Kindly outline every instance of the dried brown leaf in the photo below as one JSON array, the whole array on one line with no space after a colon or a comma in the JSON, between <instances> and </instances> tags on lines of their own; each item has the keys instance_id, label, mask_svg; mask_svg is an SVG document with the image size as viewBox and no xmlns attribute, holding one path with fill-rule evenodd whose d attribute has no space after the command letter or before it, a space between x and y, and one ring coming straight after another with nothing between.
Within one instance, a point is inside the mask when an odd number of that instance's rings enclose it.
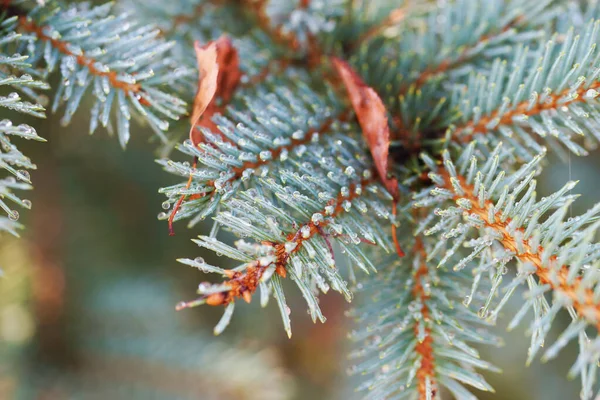
<instances>
[{"instance_id":1,"label":"dried brown leaf","mask_svg":"<svg viewBox=\"0 0 600 400\"><path fill-rule=\"evenodd\" d=\"M199 73L199 83L194 102L191 120L190 140L196 146L203 141L202 134L197 128L204 127L216 132L216 127L211 118L214 114L222 112L224 107L230 100L241 78L242 74L239 68L239 56L230 39L222 35L220 38L203 46L198 42L194 43ZM216 104L216 98L221 98L221 104Z\"/></svg>"},{"instance_id":2,"label":"dried brown leaf","mask_svg":"<svg viewBox=\"0 0 600 400\"><path fill-rule=\"evenodd\" d=\"M376 168L381 180L387 189L394 198L398 197L398 185L397 178L388 178L388 162L390 139L390 134L386 109L378 94L370 87L365 84L357 73L344 61L337 58L333 58L333 65L340 76L345 87L363 132L364 137L367 143L374 160Z\"/></svg>"}]
</instances>

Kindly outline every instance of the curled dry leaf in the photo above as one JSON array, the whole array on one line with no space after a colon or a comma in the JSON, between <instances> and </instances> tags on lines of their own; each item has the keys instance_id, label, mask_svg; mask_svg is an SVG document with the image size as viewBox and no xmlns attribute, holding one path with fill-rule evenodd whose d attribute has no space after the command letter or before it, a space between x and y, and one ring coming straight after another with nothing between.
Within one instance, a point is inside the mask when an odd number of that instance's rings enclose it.
<instances>
[{"instance_id":1,"label":"curled dry leaf","mask_svg":"<svg viewBox=\"0 0 600 400\"><path fill-rule=\"evenodd\" d=\"M191 119L190 139L194 145L198 145L202 140L202 133L196 128L204 127L216 132L216 127L211 118L215 113L220 113L231 98L235 89L240 81L242 74L239 68L239 54L228 37L222 35L220 38L203 46L198 42L194 43L199 73L199 80L198 89L195 97ZM221 99L220 105L216 101L217 97Z\"/></svg>"},{"instance_id":2,"label":"curled dry leaf","mask_svg":"<svg viewBox=\"0 0 600 400\"><path fill-rule=\"evenodd\" d=\"M363 82L356 72L344 61L334 57L333 64L346 89L354 110L371 153L379 176L385 187L394 198L393 214L396 218L399 191L397 179L388 177L388 162L390 139L390 134L387 114L385 106L377 93ZM392 236L397 253L401 257L405 255L398 241L396 229L392 225Z\"/></svg>"},{"instance_id":3,"label":"curled dry leaf","mask_svg":"<svg viewBox=\"0 0 600 400\"><path fill-rule=\"evenodd\" d=\"M333 58L333 64L337 72L340 76L346 89L354 110L356 114L364 136L374 160L376 168L381 180L387 189L394 198L398 198L398 184L397 179L388 177L388 160L390 140L390 134L386 109L382 101L378 95L373 89L366 85L358 75L346 62L337 58Z\"/></svg>"},{"instance_id":4,"label":"curled dry leaf","mask_svg":"<svg viewBox=\"0 0 600 400\"><path fill-rule=\"evenodd\" d=\"M230 100L236 87L240 81L242 74L239 68L239 56L230 39L224 36L203 46L197 40L194 45L199 73L199 80L197 92L194 101L191 119L190 139L195 147L203 141L202 133L197 127L205 127L216 133L218 129L212 121L212 116L222 111L224 107ZM173 224L174 219L187 195L182 195L177 202L170 215L168 221L170 235L174 235ZM185 188L189 189L193 180L191 173ZM194 159L194 170L198 159ZM220 103L215 102L217 98L221 99Z\"/></svg>"}]
</instances>

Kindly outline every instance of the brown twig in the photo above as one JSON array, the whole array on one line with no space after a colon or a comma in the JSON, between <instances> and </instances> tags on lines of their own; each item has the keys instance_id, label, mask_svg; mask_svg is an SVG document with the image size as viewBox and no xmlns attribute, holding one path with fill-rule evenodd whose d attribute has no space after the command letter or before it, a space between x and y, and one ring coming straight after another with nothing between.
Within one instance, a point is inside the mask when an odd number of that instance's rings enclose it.
<instances>
[{"instance_id":1,"label":"brown twig","mask_svg":"<svg viewBox=\"0 0 600 400\"><path fill-rule=\"evenodd\" d=\"M88 69L91 75L99 76L108 78L110 85L115 88L123 91L127 94L135 94L140 103L145 106L149 106L149 102L142 96L143 92L140 84L136 83L129 83L120 80L116 71L101 71L95 67L96 60L83 54L75 54L69 48L69 43L52 37L45 33L46 27L38 25L31 19L25 16L20 16L18 19L19 29L29 33L35 34L40 41L48 42L61 53L65 55L74 57L78 64Z\"/></svg>"},{"instance_id":2,"label":"brown twig","mask_svg":"<svg viewBox=\"0 0 600 400\"><path fill-rule=\"evenodd\" d=\"M587 320L600 331L600 305L595 302L593 290L582 286L581 277L577 277L571 283L568 278L569 266L565 264L556 269L557 256L551 256L547 263L543 262L541 256L544 249L540 245L535 252L528 240L523 240L522 247L518 246L517 240L514 235L510 233L509 228L511 221L510 217L503 221L501 211L495 212L493 222L490 219L490 210L494 208L492 200L486 200L482 208L479 204L479 199L474 193L474 186L467 183L464 177L458 176L464 194L454 196L454 200L465 198L471 201L472 207L469 212L476 215L483 220L486 226L492 228L501 234L499 241L505 249L513 253L521 262L529 263L535 267L535 274L542 285L548 285L555 291L562 293L572 301L572 306L580 317ZM448 172L442 169L441 174L445 183L444 187L449 190L454 190ZM520 247L524 251L519 251Z\"/></svg>"},{"instance_id":3,"label":"brown twig","mask_svg":"<svg viewBox=\"0 0 600 400\"><path fill-rule=\"evenodd\" d=\"M425 329L425 334L424 339L417 344L415 351L421 356L420 365L416 373L417 387L419 395L419 400L425 400L429 398L435 399L436 392L435 387L435 362L433 348L433 338L431 328L427 326ZM414 255L419 255L421 263L413 278L415 283L412 290L412 294L414 298L419 299L422 305L421 310L422 318L424 322L431 319L430 311L427 305L430 295L425 289L422 282L422 278L427 277L429 271L426 263L427 255L421 237L417 236L415 239L415 244L413 249ZM427 397L427 381L429 378L431 389L431 397ZM418 325L414 325L414 334L418 337L420 334Z\"/></svg>"},{"instance_id":4,"label":"brown twig","mask_svg":"<svg viewBox=\"0 0 600 400\"><path fill-rule=\"evenodd\" d=\"M408 10L409 6L405 5L398 8L392 9L388 16L379 23L373 26L360 36L350 45L350 50L355 49L365 42L370 40L385 30L389 28L402 22L408 14Z\"/></svg>"},{"instance_id":5,"label":"brown twig","mask_svg":"<svg viewBox=\"0 0 600 400\"><path fill-rule=\"evenodd\" d=\"M503 27L496 33L482 36L477 42L463 49L457 57L453 58L447 58L437 65L423 70L415 80L401 87L398 96L404 96L411 87L420 88L432 78L443 74L470 60L472 58L467 54L481 43L492 39L509 30L522 21L522 17L516 17Z\"/></svg>"},{"instance_id":6,"label":"brown twig","mask_svg":"<svg viewBox=\"0 0 600 400\"><path fill-rule=\"evenodd\" d=\"M517 106L501 115L496 111L487 116L482 117L477 123L470 121L466 124L456 128L453 134L453 138L464 143L472 140L475 134L480 133L485 133L489 130L486 127L492 120L499 119L497 126L502 125L510 124L513 118L520 115L531 117L539 114L545 110L556 109L561 106L565 106L573 103L585 101L584 95L588 90L600 88L600 81L597 81L588 86L581 84L579 88L574 91L569 87L557 93L548 96L547 100L543 103L538 103L530 107L529 100L520 102ZM571 97L565 100L563 97L572 93ZM469 134L460 135L466 130L470 130Z\"/></svg>"},{"instance_id":7,"label":"brown twig","mask_svg":"<svg viewBox=\"0 0 600 400\"><path fill-rule=\"evenodd\" d=\"M275 258L275 272L284 279L287 275L287 266L291 255L299 251L302 247L304 242L311 240L316 235L323 235L323 228L329 225L335 217L346 211L343 206L344 201L350 201L360 196L365 190L357 192L356 187L369 185L376 181L372 177L361 180L359 184L353 184L349 186L349 192L348 197L340 194L329 202L328 207L334 207L328 214L330 218L317 223L312 221L305 223L294 232L289 234L286 242L263 242L263 244L272 247ZM238 298L242 298L249 303L252 296L255 292L264 273L273 263L267 260L258 259L246 265L243 271L226 270L226 274L229 279L226 284L231 290L212 294L204 297L206 304L214 306L226 305ZM198 301L194 300L190 302L182 302L177 305L178 310L190 307ZM327 214L325 210L320 213Z\"/></svg>"}]
</instances>

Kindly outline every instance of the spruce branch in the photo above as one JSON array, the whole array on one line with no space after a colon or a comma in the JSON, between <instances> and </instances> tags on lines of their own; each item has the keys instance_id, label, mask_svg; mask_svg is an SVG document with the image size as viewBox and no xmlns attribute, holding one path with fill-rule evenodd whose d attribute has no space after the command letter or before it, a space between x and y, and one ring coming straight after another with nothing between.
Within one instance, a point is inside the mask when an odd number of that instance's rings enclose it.
<instances>
[{"instance_id":1,"label":"spruce branch","mask_svg":"<svg viewBox=\"0 0 600 400\"><path fill-rule=\"evenodd\" d=\"M455 103L462 113L449 131L452 138L466 143L481 135L498 134L503 139L524 143L528 149L538 152L542 149L537 138L556 139L577 155L586 155L587 151L578 142L577 137L584 137L590 144L592 139L598 140L597 129L598 108L596 99L598 95L599 57L597 52L599 23L593 20L582 29L569 29L563 38L555 37L539 48L537 61L532 64L527 63L527 50L518 46L510 62L497 60L488 73L472 77L457 98ZM521 154L528 154L526 149Z\"/></svg>"},{"instance_id":2,"label":"spruce branch","mask_svg":"<svg viewBox=\"0 0 600 400\"><path fill-rule=\"evenodd\" d=\"M178 303L178 310L203 304L214 305L226 305L232 311L235 298L242 298L248 303L261 284L265 285L264 291L273 291L271 277L275 274L284 279L290 274L302 291L307 301L312 318L324 321L313 291L311 281L317 280L321 283L317 285L322 291L327 292L328 287L320 275L324 273L334 289L343 293L349 300L350 294L337 270L330 238L340 242L346 250L355 257L362 254L350 250L344 242L358 244L363 243L376 244L372 236L360 238L353 233L344 234L342 226L345 217L352 209L352 204L362 196L370 192L375 184L374 174L368 173L361 181L343 187L340 193L334 198L328 201L326 206L312 214L308 220L291 219L288 227L280 226L274 217L268 217L266 226L270 227L270 231L263 229L264 222L256 220L254 226L248 221L244 220L245 216L259 213L252 206L233 200L228 205L232 211L218 214L215 219L223 226L252 237L258 242L254 246L241 241L236 243L239 249L235 250L211 237L201 236L195 242L199 245L247 262L234 270L226 270L206 265L203 260L180 259L179 261L207 272L216 272L229 279L223 283L215 285L201 284L199 292L202 296L194 301ZM223 322L216 327L215 333L220 333L228 323L232 313L225 312ZM254 190L245 197L260 205L266 201L261 200ZM281 211L271 204L271 211L282 219ZM367 272L365 262L375 268L364 258L358 265ZM289 321L284 320L286 331L291 336ZM293 200L284 198L283 190L276 194L285 201ZM242 211L241 215L236 215L234 210ZM282 302L280 295L275 292L275 296ZM295 195L296 199L301 200L301 195ZM266 305L266 300L261 300L262 305ZM308 261L313 259L317 264ZM254 256L246 253L253 252Z\"/></svg>"},{"instance_id":3,"label":"spruce branch","mask_svg":"<svg viewBox=\"0 0 600 400\"><path fill-rule=\"evenodd\" d=\"M186 181L160 190L168 197L162 208L174 207L170 220L191 218L190 225L211 216L215 223L209 234L199 236L195 243L241 262L229 271L200 260L180 259L182 263L223 277L218 284L201 283L196 300L179 303L178 310L202 304L225 307L214 333L221 333L231 321L238 298L249 302L258 293L263 307L274 296L287 334L291 335L291 320L282 282L291 279L304 296L312 319L325 321L316 296L332 288L350 299L353 291L335 264L333 253L339 246L350 260L349 279L369 297L358 316L358 339L366 343L354 354L361 359L356 370L369 376L361 386L368 398L404 398L435 399L443 386L459 398L475 399L462 384L485 390L492 390L476 369L495 369L475 352L470 344L495 345L499 341L487 331L519 284L527 284L525 303L511 326L519 323L532 308L530 361L538 351L558 312L566 308L574 321L544 356L551 359L570 339L577 337L582 350L572 372L583 376L583 398L590 397L600 346L595 338L588 344L586 332L600 328L600 297L596 275L600 247L593 243L600 207L595 207L575 222L564 218L572 199L570 183L557 194L537 201L535 178L545 149L533 135L544 136L552 147L559 141L580 155L586 153L575 135L584 135L587 147L597 130L597 23L570 30L564 27L588 11L573 11L558 0L500 1L463 0L440 3L426 10L391 11L404 4L387 3L378 16L354 14L364 2L334 3L323 9L320 1L245 0L213 3L185 0L190 12L202 8L207 14L179 20L180 12L165 15L168 36L206 44L230 32L230 48L238 57L223 57L217 67L242 73L234 89L206 96L205 120L179 149L195 162L158 161ZM404 260L383 255L401 242L410 250ZM375 262L385 273L358 281L353 270L373 271ZM242 239L230 245L216 238L223 229ZM517 276L504 286L511 261L517 264ZM200 85L211 83L211 70L201 67ZM413 202L405 194L434 182L434 187L416 193ZM415 203L424 211L412 218L409 210ZM549 43L541 38L550 30L557 33ZM472 302L482 306L475 316L468 308ZM406 232L392 231L401 221ZM509 145L489 149L501 140ZM231 17L240 21L229 28ZM164 6L153 1L155 11ZM423 164L433 172L423 174Z\"/></svg>"},{"instance_id":4,"label":"spruce branch","mask_svg":"<svg viewBox=\"0 0 600 400\"><path fill-rule=\"evenodd\" d=\"M183 184L160 190L169 197L169 203L183 195L200 197L194 202L185 202L175 218L177 220L190 215L188 210L197 209L198 205L204 204L212 209L200 209L192 224L212 213L222 198L230 198L239 187L253 176L263 174L282 165L288 165L293 168L293 159L304 154L309 148L314 150L325 142L331 142L348 130L343 128L349 114L338 110L342 107L331 102L331 97L322 98L305 86L299 85L299 89L305 93L301 99L295 99L290 89L281 89L274 93L265 94L262 90L256 89L269 104L257 99L247 105L247 111L242 113L230 108L228 114L232 117L215 116L213 119L222 134L218 136L205 129L203 134L206 142L195 147L191 142L185 143L181 150L198 159L198 165L204 167L193 169L187 164L168 161L160 161L167 170L194 177L190 188ZM300 116L291 121L284 121L281 116L293 111ZM268 127L276 122L280 129L271 136ZM332 113L339 117L331 117ZM306 120L303 115L311 118Z\"/></svg>"},{"instance_id":5,"label":"spruce branch","mask_svg":"<svg viewBox=\"0 0 600 400\"><path fill-rule=\"evenodd\" d=\"M130 137L129 128L132 115L136 115L147 121L160 138L166 142L165 131L169 128L166 119L176 120L186 112L184 103L169 92L169 81L175 82L179 79L189 76L190 70L183 68L175 68L168 54L174 43L165 42L158 37L159 32L149 25L145 26L131 24L126 14L111 16L112 4L91 7L84 4L62 9L59 4L52 3L45 6L36 6L29 10L21 7L20 1L7 10L19 16L10 28L23 33L28 45L21 48L29 57L33 68L41 68L44 76L58 69L62 78L52 105L52 111L56 112L61 104L66 103L65 114L61 122L66 125L80 106L85 93L91 90L96 99L91 109L90 132L94 132L99 124L112 131L113 117L116 122L116 127L121 145L125 146ZM167 79L166 75L169 71L173 72Z\"/></svg>"},{"instance_id":6,"label":"spruce branch","mask_svg":"<svg viewBox=\"0 0 600 400\"><path fill-rule=\"evenodd\" d=\"M428 326L423 330L420 326L415 326L414 331L419 342L414 350L421 356L420 365L416 373L416 377L419 397L425 399L432 399L436 397L437 387L434 374L435 360L432 344L433 340L431 328ZM428 267L425 261L427 258L424 246L420 236L415 239L415 247L412 253L418 253L419 257L420 265L414 276L414 280L415 284L412 290L412 294L422 305L420 311L424 321L431 321L430 310L427 305L427 301L430 297L430 291L425 289L427 285L432 285L427 281L428 271Z\"/></svg>"},{"instance_id":7,"label":"spruce branch","mask_svg":"<svg viewBox=\"0 0 600 400\"><path fill-rule=\"evenodd\" d=\"M141 95L142 89L140 83L131 83L119 80L116 71L102 70L96 67L97 61L83 53L77 54L75 50L70 49L71 44L66 41L54 38L48 33L50 27L37 25L34 21L26 16L20 16L18 19L18 30L28 34L32 34L36 36L39 41L47 42L60 53L65 56L73 57L80 66L88 69L90 74L103 78L106 78L111 86L123 91L127 95L133 94L144 107L150 104Z\"/></svg>"},{"instance_id":8,"label":"spruce branch","mask_svg":"<svg viewBox=\"0 0 600 400\"><path fill-rule=\"evenodd\" d=\"M505 216L505 212L497 210L493 201L486 199L481 207L480 199L476 194L474 185L467 183L465 177L458 175L454 178L445 170L439 171L445 184L437 186L452 191L456 194L451 200L461 203L463 198L469 202L469 214L478 217L483 223L485 227L495 230L498 234L497 240L507 252L514 253L521 263L529 265L535 268L533 273L542 285L549 285L551 290L559 293L569 299L572 306L580 317L587 320L600 331L600 303L595 300L594 291L582 282L582 276L574 276L573 272L569 272L569 265L557 265L558 256L554 254L549 257L544 255L545 251L541 245L534 249L534 239L523 239L525 228L511 226L512 219ZM521 199L520 201L529 201L529 199ZM455 179L453 184L451 178Z\"/></svg>"},{"instance_id":9,"label":"spruce branch","mask_svg":"<svg viewBox=\"0 0 600 400\"><path fill-rule=\"evenodd\" d=\"M457 82L476 65L485 64L497 57L509 54L513 43L527 43L543 37L542 26L562 11L555 0L538 1L534 0L509 2L498 0L483 3L478 0L462 0L448 4L446 7L433 8L422 17L426 22L425 26L403 30L393 38L379 38L380 46L364 45L351 60L357 70L380 94L383 99L394 109L398 99L417 92L427 84L437 85L440 81L449 82ZM419 48L414 48L413 43L420 43ZM385 71L396 71L393 75ZM402 40L397 36L402 35Z\"/></svg>"},{"instance_id":10,"label":"spruce branch","mask_svg":"<svg viewBox=\"0 0 600 400\"><path fill-rule=\"evenodd\" d=\"M491 277L491 289L479 312L480 317L494 322L517 286L527 282L529 286L528 298L508 327L513 328L521 322L528 310L534 309L534 317L530 327L532 337L528 363L533 359L547 335L558 312L563 308L570 312L574 322L546 352L544 358L553 358L571 339L581 333L579 339L584 348L596 346L584 340L586 327L600 328L600 293L596 271L600 255L593 241L600 225L598 221L599 205L579 217L564 219L574 197L569 193L576 183L570 181L558 192L539 201L535 199L535 176L543 156L538 156L512 174L505 174L503 166L508 167L515 160L498 145L489 158L476 151L473 144L459 156L456 165L448 152L444 152L443 166L434 166L429 176L436 187L416 202L417 206L442 206L435 213L440 216L439 222L424 232L429 235L435 235L440 241L435 250L444 253L440 265L448 263L456 250L462 246L471 247L471 252L454 264L454 270L460 270L470 265L479 264L474 267L475 284L467 298L469 304L479 281L487 275ZM583 350L571 373L582 375L584 391L581 398L590 398L598 354L595 350ZM518 260L518 274L504 290L505 294L491 312L492 304L511 260ZM543 293L552 294L552 303L548 306Z\"/></svg>"},{"instance_id":11,"label":"spruce branch","mask_svg":"<svg viewBox=\"0 0 600 400\"><path fill-rule=\"evenodd\" d=\"M494 25L490 24L487 28L474 29L476 33L475 37L465 37L465 43L456 43L455 46L461 50L456 54L452 54L433 65L429 66L401 88L398 95L405 96L411 84L417 89L421 87L435 78L468 63L473 60L482 53L491 50L488 48L502 44L511 39L517 42L521 39L516 35L520 31L527 31L531 28L528 25L531 19L537 16L536 14L548 6L554 0L547 0L544 2L526 2L523 8L518 8L518 13L514 16L509 5L504 7L504 16L503 14L486 17L491 19L501 17L500 24ZM469 6L467 4L457 4L457 7Z\"/></svg>"},{"instance_id":12,"label":"spruce branch","mask_svg":"<svg viewBox=\"0 0 600 400\"><path fill-rule=\"evenodd\" d=\"M476 399L461 383L475 387L481 390L494 391L483 377L475 372L475 367L496 372L500 371L487 361L481 360L478 353L468 342L489 345L500 345L501 341L485 330L487 323L480 320L465 308L454 306L468 282L467 275L453 273L445 268L436 268L429 260L428 252L434 245L430 238L418 235L410 239L412 245L405 260L384 258L385 268L361 286L359 292L366 297L361 306L350 311L359 329L351 333L351 338L361 344L349 357L357 362L348 372L368 376L356 390L365 392L364 398L372 399L409 397L424 400L439 399L440 387L444 386L457 398Z\"/></svg>"},{"instance_id":13,"label":"spruce branch","mask_svg":"<svg viewBox=\"0 0 600 400\"><path fill-rule=\"evenodd\" d=\"M18 50L27 39L11 30L17 18L0 15L0 88L5 88L11 91L7 96L0 96L0 107L39 118L45 118L45 109L37 101L43 101L43 96L39 95L37 91L49 89L47 83L35 78L31 75L29 60L28 56L20 54ZM10 119L5 119L0 122L0 168L11 175L0 180L0 208L6 213L7 217L0 217L0 231L6 231L15 236L19 236L17 230L23 226L16 222L19 218L19 212L12 207L13 204L26 209L31 209L32 205L30 200L21 198L15 193L21 190L28 190L32 189L30 177L28 170L37 168L12 142L12 138L19 138L44 142L43 138L38 135L34 128L26 124L15 125ZM37 102L35 104L23 99L22 95ZM11 90L19 90L20 94Z\"/></svg>"}]
</instances>

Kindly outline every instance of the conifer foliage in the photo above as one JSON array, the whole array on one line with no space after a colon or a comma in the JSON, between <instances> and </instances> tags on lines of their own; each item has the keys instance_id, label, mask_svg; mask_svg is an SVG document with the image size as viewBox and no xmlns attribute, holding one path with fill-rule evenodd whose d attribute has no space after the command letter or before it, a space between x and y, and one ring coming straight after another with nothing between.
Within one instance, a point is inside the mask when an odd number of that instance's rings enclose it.
<instances>
[{"instance_id":1,"label":"conifer foliage","mask_svg":"<svg viewBox=\"0 0 600 400\"><path fill-rule=\"evenodd\" d=\"M171 234L186 235L178 221L186 219L190 228L209 218L213 228L192 240L200 246L240 262L233 270L206 263L200 256L177 260L217 278L199 285L197 298L177 304L179 310L203 304L225 308L214 334L224 332L241 300L277 303L287 335L292 336L292 310L286 302L287 280L302 293L313 321L325 321L318 296L332 290L359 302L351 313L358 327L350 335L357 343L350 372L363 376L357 390L369 399L439 399L446 390L459 399L475 399L468 387L491 391L480 370L499 371L475 347L500 345L502 341L488 330L504 312L514 314L509 327L526 326L532 341L526 361L553 359L571 340L579 343L579 355L568 374L582 378L582 400L600 395L595 385L600 357L600 247L597 243L600 205L577 217L568 217L576 182L569 182L555 194L540 198L536 192L536 178L544 167L546 152L584 156L597 147L600 136L600 6L593 0L450 0L444 1L372 0L126 0L115 7L17 1L3 1L0 82L21 91L0 99L4 107L42 117L44 98L37 94L52 71L61 75L50 106L54 112L64 103L63 123L68 123L88 92L92 95L90 133L101 125L126 145L132 116L151 127L165 145L165 155L175 142L179 151L158 160L165 170L181 177L181 183L160 189L166 197L159 218L167 220ZM2 167L18 179L2 181L2 197L27 207L29 203L12 195L12 189L27 188L27 174L18 169L34 167L8 140L9 136L40 139L29 126L0 122L3 153ZM557 340L541 349L557 315L566 311L573 321ZM514 313L504 306L522 284L526 289L522 307ZM13 221L16 214L5 202L0 203ZM15 224L5 221L1 227L14 232Z\"/></svg>"}]
</instances>

